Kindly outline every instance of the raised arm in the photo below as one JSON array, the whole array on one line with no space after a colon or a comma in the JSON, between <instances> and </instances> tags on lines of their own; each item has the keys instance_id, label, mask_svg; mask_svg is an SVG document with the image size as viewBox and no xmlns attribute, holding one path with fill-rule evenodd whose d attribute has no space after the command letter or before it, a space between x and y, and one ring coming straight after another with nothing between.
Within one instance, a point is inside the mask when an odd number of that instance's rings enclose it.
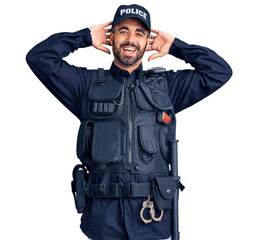
<instances>
[{"instance_id":1,"label":"raised arm","mask_svg":"<svg viewBox=\"0 0 259 240\"><path fill-rule=\"evenodd\" d=\"M83 47L93 46L98 49L103 50L105 47L101 44L108 44L106 37L103 39L107 32L104 28L110 25L111 21L109 23L97 25L93 27L88 28L72 33L62 32L64 33L58 33L51 36L38 44L29 51L26 57L27 63L35 74L51 93L74 114L79 118L80 112L81 97L87 86L87 72L86 68L76 67L67 63L63 58L67 56L79 48L85 48Z\"/></svg>"},{"instance_id":2,"label":"raised arm","mask_svg":"<svg viewBox=\"0 0 259 240\"><path fill-rule=\"evenodd\" d=\"M215 91L228 81L232 74L232 70L225 60L213 51L208 48L196 45L190 45L178 39L167 33L155 30L152 31L157 35L152 37L150 44L149 50L157 50L154 54L150 56L149 60L166 55L167 53L185 61L186 63L190 63L194 70L180 70L176 72L172 70L167 72L169 91L169 95L174 107L176 113L196 103L209 95Z\"/></svg>"}]
</instances>

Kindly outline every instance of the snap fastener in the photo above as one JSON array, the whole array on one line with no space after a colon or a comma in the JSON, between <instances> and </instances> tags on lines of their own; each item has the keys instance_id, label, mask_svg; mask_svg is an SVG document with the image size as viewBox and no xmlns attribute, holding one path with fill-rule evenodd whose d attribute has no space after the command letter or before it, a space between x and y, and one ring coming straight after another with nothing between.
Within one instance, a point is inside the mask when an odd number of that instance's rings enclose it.
<instances>
[{"instance_id":1,"label":"snap fastener","mask_svg":"<svg viewBox=\"0 0 259 240\"><path fill-rule=\"evenodd\" d=\"M167 193L170 194L171 192L171 190L169 189L167 189Z\"/></svg>"}]
</instances>

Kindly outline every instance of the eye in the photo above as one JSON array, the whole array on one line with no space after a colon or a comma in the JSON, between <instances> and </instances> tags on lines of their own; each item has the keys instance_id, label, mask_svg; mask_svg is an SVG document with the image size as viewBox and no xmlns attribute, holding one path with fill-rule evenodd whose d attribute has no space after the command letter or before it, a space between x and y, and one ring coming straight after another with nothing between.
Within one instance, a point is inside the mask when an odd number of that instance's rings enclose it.
<instances>
[{"instance_id":1,"label":"eye","mask_svg":"<svg viewBox=\"0 0 259 240\"><path fill-rule=\"evenodd\" d=\"M143 34L138 32L138 33L135 34L139 37L143 37L144 35Z\"/></svg>"},{"instance_id":2,"label":"eye","mask_svg":"<svg viewBox=\"0 0 259 240\"><path fill-rule=\"evenodd\" d=\"M123 31L125 30L121 31L120 30L120 34L125 35L127 34L127 31Z\"/></svg>"}]
</instances>

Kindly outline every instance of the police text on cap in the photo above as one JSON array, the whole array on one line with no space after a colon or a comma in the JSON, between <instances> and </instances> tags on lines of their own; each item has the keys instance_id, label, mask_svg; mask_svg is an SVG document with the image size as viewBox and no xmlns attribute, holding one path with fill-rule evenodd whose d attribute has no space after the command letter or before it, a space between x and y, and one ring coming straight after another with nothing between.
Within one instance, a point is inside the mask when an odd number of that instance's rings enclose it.
<instances>
[{"instance_id":1,"label":"police text on cap","mask_svg":"<svg viewBox=\"0 0 259 240\"><path fill-rule=\"evenodd\" d=\"M147 14L144 12L138 9L130 8L126 8L128 9L121 9L120 12L121 17L123 14L134 14L138 15L142 17L146 20Z\"/></svg>"}]
</instances>

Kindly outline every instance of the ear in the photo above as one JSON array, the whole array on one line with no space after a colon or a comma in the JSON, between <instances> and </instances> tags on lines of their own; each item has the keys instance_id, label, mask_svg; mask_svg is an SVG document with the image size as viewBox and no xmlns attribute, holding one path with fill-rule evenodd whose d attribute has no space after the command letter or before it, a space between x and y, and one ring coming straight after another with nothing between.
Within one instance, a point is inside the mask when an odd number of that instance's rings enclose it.
<instances>
[{"instance_id":1,"label":"ear","mask_svg":"<svg viewBox=\"0 0 259 240\"><path fill-rule=\"evenodd\" d=\"M146 52L149 47L150 35L148 39L147 37L147 42L145 50Z\"/></svg>"},{"instance_id":2,"label":"ear","mask_svg":"<svg viewBox=\"0 0 259 240\"><path fill-rule=\"evenodd\" d=\"M110 32L110 41L111 47L113 44L114 36L113 32Z\"/></svg>"}]
</instances>

